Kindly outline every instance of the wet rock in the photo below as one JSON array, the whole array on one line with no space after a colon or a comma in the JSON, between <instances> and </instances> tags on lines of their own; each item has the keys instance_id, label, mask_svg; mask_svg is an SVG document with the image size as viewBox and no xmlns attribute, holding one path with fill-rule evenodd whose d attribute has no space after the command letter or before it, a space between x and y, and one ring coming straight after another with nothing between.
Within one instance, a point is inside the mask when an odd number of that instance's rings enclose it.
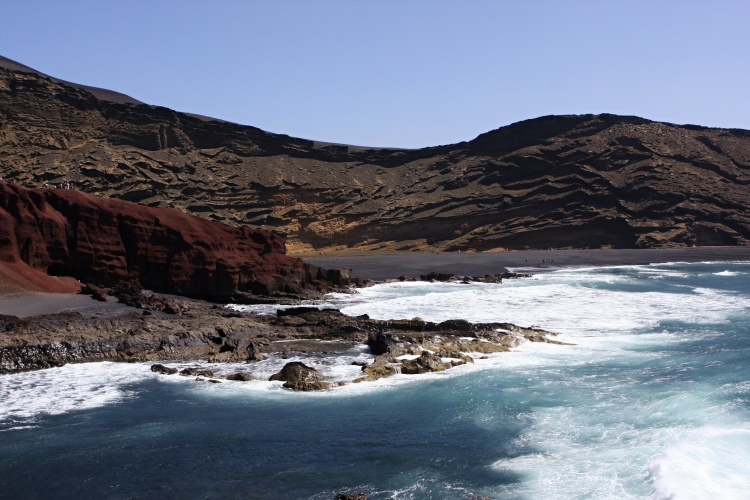
<instances>
[{"instance_id":1,"label":"wet rock","mask_svg":"<svg viewBox=\"0 0 750 500\"><path fill-rule=\"evenodd\" d=\"M249 342L247 349L247 354L246 361L262 361L264 358L263 354L260 351L260 345L255 342Z\"/></svg>"},{"instance_id":2,"label":"wet rock","mask_svg":"<svg viewBox=\"0 0 750 500\"><path fill-rule=\"evenodd\" d=\"M376 332L370 332L368 335L367 344L372 354L376 356L387 353L393 353L397 349L398 343L397 338L391 334L386 332L381 328Z\"/></svg>"},{"instance_id":3,"label":"wet rock","mask_svg":"<svg viewBox=\"0 0 750 500\"><path fill-rule=\"evenodd\" d=\"M335 500L367 500L368 496L364 493L358 492L350 492L346 493L336 494Z\"/></svg>"},{"instance_id":4,"label":"wet rock","mask_svg":"<svg viewBox=\"0 0 750 500\"><path fill-rule=\"evenodd\" d=\"M428 351L424 351L419 357L413 360L406 360L402 361L401 372L405 374L420 374L430 372L442 371L451 367L451 363L444 363L440 357Z\"/></svg>"},{"instance_id":5,"label":"wet rock","mask_svg":"<svg viewBox=\"0 0 750 500\"><path fill-rule=\"evenodd\" d=\"M420 275L420 281L436 281L440 282L455 281L456 277L454 274L448 273L431 272L427 274Z\"/></svg>"},{"instance_id":6,"label":"wet rock","mask_svg":"<svg viewBox=\"0 0 750 500\"><path fill-rule=\"evenodd\" d=\"M178 372L179 371L175 368L166 367L165 365L161 364L155 364L150 367L152 372L165 374L170 375L174 374Z\"/></svg>"},{"instance_id":7,"label":"wet rock","mask_svg":"<svg viewBox=\"0 0 750 500\"><path fill-rule=\"evenodd\" d=\"M320 308L307 306L300 307L295 307L277 310L277 317L292 316L297 316L304 315L310 313L316 313L320 311Z\"/></svg>"},{"instance_id":8,"label":"wet rock","mask_svg":"<svg viewBox=\"0 0 750 500\"><path fill-rule=\"evenodd\" d=\"M440 323L436 326L439 330L458 331L468 332L473 330L475 328L473 324L465 320L459 319L452 320L447 320Z\"/></svg>"},{"instance_id":9,"label":"wet rock","mask_svg":"<svg viewBox=\"0 0 750 500\"><path fill-rule=\"evenodd\" d=\"M210 370L192 367L186 367L178 373L183 376L192 376L205 377L210 378L214 376L214 372Z\"/></svg>"},{"instance_id":10,"label":"wet rock","mask_svg":"<svg viewBox=\"0 0 750 500\"><path fill-rule=\"evenodd\" d=\"M467 281L483 283L488 283L493 284L502 283L502 275L488 275L481 276L473 276L469 279Z\"/></svg>"},{"instance_id":11,"label":"wet rock","mask_svg":"<svg viewBox=\"0 0 750 500\"><path fill-rule=\"evenodd\" d=\"M504 272L499 276L503 279L512 279L525 278L529 278L533 276L530 274L522 273L508 272Z\"/></svg>"},{"instance_id":12,"label":"wet rock","mask_svg":"<svg viewBox=\"0 0 750 500\"><path fill-rule=\"evenodd\" d=\"M211 362L244 362L262 357L262 353L296 356L300 353L315 355L346 354L368 340L373 353L378 353L372 363L363 367L361 381L391 376L399 372L401 365L394 359L402 354L421 355L427 349L439 357L451 358L456 362L472 362L464 353L488 354L508 350L522 341L551 342L553 333L504 323L476 324L460 321L449 321L439 325L419 319L383 321L359 317L348 317L337 311L319 311L291 317L306 318L306 326L302 328L279 325L273 317L245 315L223 315L224 310L199 301L189 301L189 314L173 316L156 313L145 316L138 311L120 314L115 317L86 317L77 312L22 318L0 316L0 373L11 373L60 366L70 362L105 361L153 362L203 360ZM212 371L197 364L184 369L184 375L216 378ZM298 384L302 388L325 388L327 382L316 375ZM420 371L426 368L407 366L406 371ZM422 362L431 370L440 366Z\"/></svg>"},{"instance_id":13,"label":"wet rock","mask_svg":"<svg viewBox=\"0 0 750 500\"><path fill-rule=\"evenodd\" d=\"M394 375L398 372L394 358L389 354L384 354L376 356L375 360L370 364L365 366L362 368L363 376L354 380L355 383L389 377Z\"/></svg>"},{"instance_id":14,"label":"wet rock","mask_svg":"<svg viewBox=\"0 0 750 500\"><path fill-rule=\"evenodd\" d=\"M281 371L273 375L268 379L271 381L284 381L283 387L298 391L307 391L322 390L330 388L330 384L324 381L322 375L316 370L300 362L289 362L283 367Z\"/></svg>"},{"instance_id":15,"label":"wet rock","mask_svg":"<svg viewBox=\"0 0 750 500\"><path fill-rule=\"evenodd\" d=\"M226 378L227 380L238 381L250 381L255 380L255 377L254 377L248 373L244 372L236 372L234 373L229 375L228 374Z\"/></svg>"}]
</instances>

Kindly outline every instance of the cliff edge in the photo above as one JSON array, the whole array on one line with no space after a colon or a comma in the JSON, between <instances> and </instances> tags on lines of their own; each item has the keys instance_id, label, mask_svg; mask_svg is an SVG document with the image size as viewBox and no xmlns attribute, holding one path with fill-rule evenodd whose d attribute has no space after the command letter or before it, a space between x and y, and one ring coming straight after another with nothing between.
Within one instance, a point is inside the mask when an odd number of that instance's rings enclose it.
<instances>
[{"instance_id":1,"label":"cliff edge","mask_svg":"<svg viewBox=\"0 0 750 500\"><path fill-rule=\"evenodd\" d=\"M93 196L71 189L29 189L0 181L0 261L13 270L27 268L54 276L71 276L83 282L112 287L122 281L137 280L145 289L222 302L237 299L240 294L267 295L299 294L307 290L324 290L347 282L341 271L326 271L287 255L283 239L268 231L228 226L170 209L151 208L123 201Z\"/></svg>"}]
</instances>

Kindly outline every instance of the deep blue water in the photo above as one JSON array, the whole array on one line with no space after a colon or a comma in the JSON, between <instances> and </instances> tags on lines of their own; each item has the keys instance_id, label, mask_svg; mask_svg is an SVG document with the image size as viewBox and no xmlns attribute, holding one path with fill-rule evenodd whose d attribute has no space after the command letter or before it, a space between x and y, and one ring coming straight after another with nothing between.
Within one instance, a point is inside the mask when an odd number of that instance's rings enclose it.
<instances>
[{"instance_id":1,"label":"deep blue water","mask_svg":"<svg viewBox=\"0 0 750 500\"><path fill-rule=\"evenodd\" d=\"M502 498L750 498L750 263L715 263L563 270L496 285L396 284L374 287L340 305L348 312L379 317L420 317L432 321L461 316L473 321L506 320L561 332L560 339L575 345L528 344L470 366L428 376L400 376L380 382L351 385L323 393L296 395L268 382L208 384L151 374L147 365L87 364L0 378L0 498L332 498L340 491L363 491L371 498L468 498L471 494Z\"/></svg>"}]
</instances>

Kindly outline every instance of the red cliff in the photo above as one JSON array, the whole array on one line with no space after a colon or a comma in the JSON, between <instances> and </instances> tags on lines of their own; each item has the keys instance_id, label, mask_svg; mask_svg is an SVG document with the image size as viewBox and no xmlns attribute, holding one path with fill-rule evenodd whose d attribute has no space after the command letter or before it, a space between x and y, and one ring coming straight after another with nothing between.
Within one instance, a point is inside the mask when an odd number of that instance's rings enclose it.
<instances>
[{"instance_id":1,"label":"red cliff","mask_svg":"<svg viewBox=\"0 0 750 500\"><path fill-rule=\"evenodd\" d=\"M333 281L341 285L342 278L339 272L326 272L287 255L283 238L267 231L228 226L187 214L174 209L152 208L118 200L97 197L66 189L31 189L0 182L0 261L14 267L22 262L34 269L58 276L71 276L81 281L107 286L126 280L137 279L146 289L227 302L238 292L267 295L277 292L296 293L308 288L326 288Z\"/></svg>"}]
</instances>

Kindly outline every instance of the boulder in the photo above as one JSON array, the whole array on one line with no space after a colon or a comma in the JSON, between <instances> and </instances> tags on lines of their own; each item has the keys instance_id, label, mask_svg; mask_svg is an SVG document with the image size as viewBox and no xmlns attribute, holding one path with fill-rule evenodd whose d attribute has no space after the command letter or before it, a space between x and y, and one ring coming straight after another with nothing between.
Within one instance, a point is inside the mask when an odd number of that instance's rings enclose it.
<instances>
[{"instance_id":1,"label":"boulder","mask_svg":"<svg viewBox=\"0 0 750 500\"><path fill-rule=\"evenodd\" d=\"M533 276L531 274L510 272L509 271L501 274L500 277L503 279L508 279L529 278Z\"/></svg>"},{"instance_id":2,"label":"boulder","mask_svg":"<svg viewBox=\"0 0 750 500\"><path fill-rule=\"evenodd\" d=\"M180 371L179 374L183 376L192 376L205 377L210 378L214 376L214 372L210 370L207 370L199 368L192 367L188 367Z\"/></svg>"},{"instance_id":3,"label":"boulder","mask_svg":"<svg viewBox=\"0 0 750 500\"><path fill-rule=\"evenodd\" d=\"M454 281L456 280L456 275L449 273L445 273L431 272L424 275L420 275L420 281L437 281L441 282Z\"/></svg>"},{"instance_id":4,"label":"boulder","mask_svg":"<svg viewBox=\"0 0 750 500\"><path fill-rule=\"evenodd\" d=\"M335 500L367 500L368 496L364 493L358 492L350 492L346 493L336 494Z\"/></svg>"},{"instance_id":5,"label":"boulder","mask_svg":"<svg viewBox=\"0 0 750 500\"><path fill-rule=\"evenodd\" d=\"M263 354L260 351L260 347L258 343L254 342L249 342L247 349L247 354L246 361L262 361L264 358Z\"/></svg>"},{"instance_id":6,"label":"boulder","mask_svg":"<svg viewBox=\"0 0 750 500\"><path fill-rule=\"evenodd\" d=\"M368 335L367 344L372 354L376 356L387 353L395 353L398 343L398 339L391 334L387 333L382 328L375 332L370 332Z\"/></svg>"},{"instance_id":7,"label":"boulder","mask_svg":"<svg viewBox=\"0 0 750 500\"><path fill-rule=\"evenodd\" d=\"M467 332L471 331L476 327L468 321L461 319L453 319L451 320L447 320L442 322L437 325L438 330L445 331L460 331Z\"/></svg>"},{"instance_id":8,"label":"boulder","mask_svg":"<svg viewBox=\"0 0 750 500\"><path fill-rule=\"evenodd\" d=\"M161 364L155 364L151 366L151 371L157 373L165 374L170 375L177 373L179 371L175 368L170 368L165 366Z\"/></svg>"},{"instance_id":9,"label":"boulder","mask_svg":"<svg viewBox=\"0 0 750 500\"><path fill-rule=\"evenodd\" d=\"M441 357L427 351L423 351L423 353L417 358L413 360L406 360L402 361L401 373L406 374L419 374L438 371L442 371L451 368L452 364L443 362Z\"/></svg>"},{"instance_id":10,"label":"boulder","mask_svg":"<svg viewBox=\"0 0 750 500\"><path fill-rule=\"evenodd\" d=\"M283 367L281 371L273 375L268 379L271 381L284 381L283 387L298 391L307 391L322 390L330 388L330 384L324 381L322 375L316 370L300 362L289 362Z\"/></svg>"},{"instance_id":11,"label":"boulder","mask_svg":"<svg viewBox=\"0 0 750 500\"><path fill-rule=\"evenodd\" d=\"M251 381L256 379L251 375L245 372L236 372L232 374L231 374L226 377L227 380L238 381Z\"/></svg>"},{"instance_id":12,"label":"boulder","mask_svg":"<svg viewBox=\"0 0 750 500\"><path fill-rule=\"evenodd\" d=\"M362 367L363 376L354 380L355 383L383 378L392 376L397 373L393 356L388 354L377 355L374 361L370 364Z\"/></svg>"}]
</instances>

